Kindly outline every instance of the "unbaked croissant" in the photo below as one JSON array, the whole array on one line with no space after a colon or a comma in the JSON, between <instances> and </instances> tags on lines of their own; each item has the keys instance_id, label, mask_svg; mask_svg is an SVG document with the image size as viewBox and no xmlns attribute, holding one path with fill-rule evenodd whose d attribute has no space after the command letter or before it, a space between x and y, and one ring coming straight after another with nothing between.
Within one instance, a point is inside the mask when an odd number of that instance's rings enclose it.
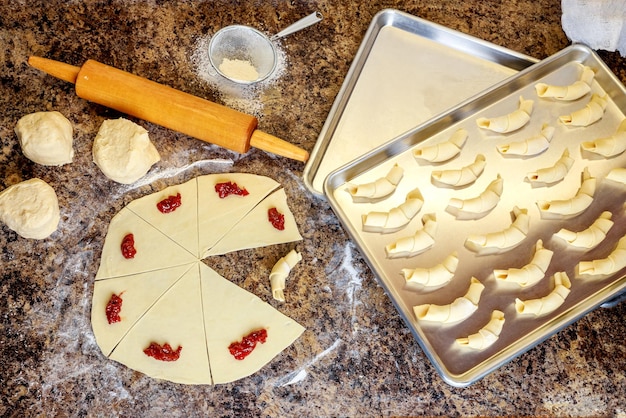
<instances>
[{"instance_id":1,"label":"unbaked croissant","mask_svg":"<svg viewBox=\"0 0 626 418\"><path fill-rule=\"evenodd\" d=\"M591 152L607 158L622 154L626 149L626 118L620 124L614 135L605 138L601 138L591 141L586 141L581 143L581 150Z\"/></svg>"},{"instance_id":2,"label":"unbaked croissant","mask_svg":"<svg viewBox=\"0 0 626 418\"><path fill-rule=\"evenodd\" d=\"M503 180L499 174L498 174L497 178L491 182L481 194L475 197L463 200L455 198L451 198L448 204L447 211L458 216L460 214L468 214L483 215L492 210L498 203L503 190Z\"/></svg>"},{"instance_id":3,"label":"unbaked croissant","mask_svg":"<svg viewBox=\"0 0 626 418\"><path fill-rule=\"evenodd\" d=\"M534 86L539 97L544 98L552 98L557 100L568 101L576 100L583 96L591 91L591 86L595 73L589 66L583 66L582 73L579 79L572 84L563 86L551 85L543 83L539 83Z\"/></svg>"},{"instance_id":4,"label":"unbaked croissant","mask_svg":"<svg viewBox=\"0 0 626 418\"><path fill-rule=\"evenodd\" d=\"M284 302L285 301L284 292L286 279L292 269L302 258L301 254L295 250L291 250L288 254L278 260L273 267L269 276L273 299Z\"/></svg>"},{"instance_id":5,"label":"unbaked croissant","mask_svg":"<svg viewBox=\"0 0 626 418\"><path fill-rule=\"evenodd\" d=\"M426 214L422 219L423 227L413 235L401 238L395 242L386 245L385 250L388 258L412 257L429 249L434 243L434 238L437 228L437 223L435 213L431 214Z\"/></svg>"},{"instance_id":6,"label":"unbaked croissant","mask_svg":"<svg viewBox=\"0 0 626 418\"><path fill-rule=\"evenodd\" d=\"M493 272L495 278L507 282L516 283L521 287L529 287L539 282L544 276L550 264L553 255L553 251L547 249L543 246L543 242L540 238L535 245L535 252L531 262L521 268L510 268L506 270L495 269Z\"/></svg>"},{"instance_id":7,"label":"unbaked croissant","mask_svg":"<svg viewBox=\"0 0 626 418\"><path fill-rule=\"evenodd\" d=\"M478 350L484 349L492 345L499 337L505 322L504 312L497 310L493 310L489 322L475 333L465 337L456 339L456 341L459 345Z\"/></svg>"},{"instance_id":8,"label":"unbaked croissant","mask_svg":"<svg viewBox=\"0 0 626 418\"><path fill-rule=\"evenodd\" d=\"M591 261L581 261L577 267L579 274L584 275L609 275L617 272L626 266L626 235L619 240L617 245L611 253L605 259L598 259Z\"/></svg>"},{"instance_id":9,"label":"unbaked croissant","mask_svg":"<svg viewBox=\"0 0 626 418\"><path fill-rule=\"evenodd\" d=\"M587 105L581 109L575 111L568 115L562 115L559 119L564 125L585 127L599 120L603 117L608 101L607 95L601 97L596 94L594 94Z\"/></svg>"},{"instance_id":10,"label":"unbaked croissant","mask_svg":"<svg viewBox=\"0 0 626 418\"><path fill-rule=\"evenodd\" d=\"M486 164L485 156L479 153L476 157L474 162L460 169L437 170L432 172L431 177L435 183L436 182L451 186L464 186L474 182L482 173Z\"/></svg>"},{"instance_id":11,"label":"unbaked croissant","mask_svg":"<svg viewBox=\"0 0 626 418\"><path fill-rule=\"evenodd\" d=\"M498 253L510 250L520 244L526 237L528 233L530 224L530 218L526 209L521 209L514 206L513 213L515 219L510 226L502 230L496 232L488 233L484 235L469 235L465 242L465 247L474 252L481 254L489 254Z\"/></svg>"},{"instance_id":12,"label":"unbaked croissant","mask_svg":"<svg viewBox=\"0 0 626 418\"><path fill-rule=\"evenodd\" d=\"M585 211L591 204L594 197L596 186L596 178L592 177L586 167L582 174L582 179L581 186L576 194L571 198L563 200L542 201L538 201L537 205L543 218L566 217L573 217Z\"/></svg>"},{"instance_id":13,"label":"unbaked croissant","mask_svg":"<svg viewBox=\"0 0 626 418\"><path fill-rule=\"evenodd\" d=\"M555 131L555 128L550 126L544 126L539 134L522 141L513 142L506 144L498 145L497 150L503 155L526 156L533 156L544 152L549 146Z\"/></svg>"},{"instance_id":14,"label":"unbaked croissant","mask_svg":"<svg viewBox=\"0 0 626 418\"><path fill-rule=\"evenodd\" d=\"M515 301L515 308L518 313L526 315L533 315L536 317L546 315L554 311L563 304L570 292L571 282L569 278L565 272L558 272L554 274L554 289L547 295L538 299L532 299L523 301L517 297Z\"/></svg>"},{"instance_id":15,"label":"unbaked croissant","mask_svg":"<svg viewBox=\"0 0 626 418\"><path fill-rule=\"evenodd\" d=\"M569 244L573 246L586 249L590 249L594 248L602 242L608 232L612 227L614 223L611 219L612 217L612 213L608 211L604 211L587 229L577 232L576 232L563 228L556 233L555 236L564 240Z\"/></svg>"},{"instance_id":16,"label":"unbaked croissant","mask_svg":"<svg viewBox=\"0 0 626 418\"><path fill-rule=\"evenodd\" d=\"M477 310L481 295L485 287L481 282L472 276L469 288L465 295L456 299L451 304L443 305L428 304L418 305L413 307L414 313L417 319L421 321L426 321L437 322L447 324L459 322L467 318Z\"/></svg>"},{"instance_id":17,"label":"unbaked croissant","mask_svg":"<svg viewBox=\"0 0 626 418\"><path fill-rule=\"evenodd\" d=\"M532 100L526 100L520 96L518 109L506 115L492 118L488 118L482 117L477 119L477 123L480 128L486 129L500 133L505 133L512 132L519 129L529 122L532 113L534 101Z\"/></svg>"},{"instance_id":18,"label":"unbaked croissant","mask_svg":"<svg viewBox=\"0 0 626 418\"><path fill-rule=\"evenodd\" d=\"M623 185L626 185L626 168L618 167L610 170L606 177L608 179L615 182L620 183Z\"/></svg>"},{"instance_id":19,"label":"unbaked croissant","mask_svg":"<svg viewBox=\"0 0 626 418\"><path fill-rule=\"evenodd\" d=\"M371 183L359 184L348 184L346 189L351 195L355 201L382 198L391 194L396 188L403 176L404 170L397 164L395 164L384 178L382 177Z\"/></svg>"},{"instance_id":20,"label":"unbaked croissant","mask_svg":"<svg viewBox=\"0 0 626 418\"><path fill-rule=\"evenodd\" d=\"M402 273L407 283L423 285L425 287L440 287L450 282L454 276L459 263L457 252L456 251L449 255L440 263L432 267L426 268L402 269Z\"/></svg>"},{"instance_id":21,"label":"unbaked croissant","mask_svg":"<svg viewBox=\"0 0 626 418\"><path fill-rule=\"evenodd\" d=\"M388 212L381 212L373 211L362 216L363 230L367 232L375 232L388 233L396 231L406 226L415 216L421 208L424 202L420 189L416 188L408 193L406 197L405 202L397 207L393 208Z\"/></svg>"},{"instance_id":22,"label":"unbaked croissant","mask_svg":"<svg viewBox=\"0 0 626 418\"><path fill-rule=\"evenodd\" d=\"M564 179L567 174L574 163L574 159L570 155L569 150L565 149L561 157L553 166L539 169L537 171L528 173L526 177L531 184L550 184L558 182Z\"/></svg>"},{"instance_id":23,"label":"unbaked croissant","mask_svg":"<svg viewBox=\"0 0 626 418\"><path fill-rule=\"evenodd\" d=\"M430 162L441 162L449 160L459 154L468 137L468 132L464 129L461 128L454 133L447 141L437 144L418 148L412 152L416 159L421 159Z\"/></svg>"}]
</instances>

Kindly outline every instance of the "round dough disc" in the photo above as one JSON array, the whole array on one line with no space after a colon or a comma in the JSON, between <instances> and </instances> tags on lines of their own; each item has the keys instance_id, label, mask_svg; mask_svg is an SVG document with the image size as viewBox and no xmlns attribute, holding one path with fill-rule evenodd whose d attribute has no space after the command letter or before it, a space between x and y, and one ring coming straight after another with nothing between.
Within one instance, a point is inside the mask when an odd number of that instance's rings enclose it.
<instances>
[{"instance_id":1,"label":"round dough disc","mask_svg":"<svg viewBox=\"0 0 626 418\"><path fill-rule=\"evenodd\" d=\"M103 122L94 140L92 152L94 162L108 178L119 183L126 184L133 183L145 175L154 163L160 161L160 155L150 140L147 131L142 127L124 118L113 120L107 120Z\"/></svg>"},{"instance_id":2,"label":"round dough disc","mask_svg":"<svg viewBox=\"0 0 626 418\"><path fill-rule=\"evenodd\" d=\"M48 112L36 112L24 116L19 120L14 129L19 141L24 155L31 160L36 163L48 166L58 166L70 163L73 161L74 152L73 147L73 128L71 122L58 111L52 111Z\"/></svg>"}]
</instances>

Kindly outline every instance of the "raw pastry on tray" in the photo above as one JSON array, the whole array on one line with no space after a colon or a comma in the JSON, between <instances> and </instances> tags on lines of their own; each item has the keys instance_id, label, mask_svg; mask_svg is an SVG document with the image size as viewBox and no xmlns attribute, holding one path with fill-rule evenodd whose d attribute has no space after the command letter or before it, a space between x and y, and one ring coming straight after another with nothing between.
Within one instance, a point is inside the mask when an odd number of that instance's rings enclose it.
<instances>
[{"instance_id":1,"label":"raw pastry on tray","mask_svg":"<svg viewBox=\"0 0 626 418\"><path fill-rule=\"evenodd\" d=\"M526 100L520 96L519 101L519 107L511 113L497 117L489 118L482 117L477 119L477 123L480 128L490 130L499 133L507 133L515 131L521 128L529 122L533 109L534 100Z\"/></svg>"},{"instance_id":2,"label":"raw pastry on tray","mask_svg":"<svg viewBox=\"0 0 626 418\"><path fill-rule=\"evenodd\" d=\"M414 306L413 309L417 319L421 321L427 321L447 324L456 323L466 319L470 316L477 310L481 295L485 287L477 278L471 277L470 285L465 295L456 299L449 304L445 305L425 304Z\"/></svg>"},{"instance_id":3,"label":"raw pastry on tray","mask_svg":"<svg viewBox=\"0 0 626 418\"><path fill-rule=\"evenodd\" d=\"M429 162L441 162L449 160L459 154L468 137L468 132L464 129L459 129L446 141L434 145L424 146L413 151L413 158L425 160Z\"/></svg>"},{"instance_id":4,"label":"raw pastry on tray","mask_svg":"<svg viewBox=\"0 0 626 418\"><path fill-rule=\"evenodd\" d=\"M554 311L563 304L570 292L571 282L569 278L565 272L558 272L554 274L554 289L547 295L538 299L522 300L516 297L515 304L516 311L520 314L527 315L532 315L536 317L546 315Z\"/></svg>"},{"instance_id":5,"label":"raw pastry on tray","mask_svg":"<svg viewBox=\"0 0 626 418\"><path fill-rule=\"evenodd\" d=\"M498 310L494 310L491 315L489 322L475 333L468 336L456 339L457 343L462 346L478 350L482 350L490 346L497 341L503 328L505 321L504 313Z\"/></svg>"},{"instance_id":6,"label":"raw pastry on tray","mask_svg":"<svg viewBox=\"0 0 626 418\"><path fill-rule=\"evenodd\" d=\"M571 84L562 86L556 85L551 85L544 83L537 83L535 87L537 94L540 98L551 98L556 100L569 101L577 100L591 91L591 85L595 75L594 71L590 67L579 64L582 68L580 78Z\"/></svg>"},{"instance_id":7,"label":"raw pastry on tray","mask_svg":"<svg viewBox=\"0 0 626 418\"><path fill-rule=\"evenodd\" d=\"M468 236L465 242L465 247L474 252L483 255L499 253L510 250L520 244L526 237L529 231L530 219L527 209L521 209L514 206L513 213L515 219L510 226L502 230L481 235L475 234Z\"/></svg>"},{"instance_id":8,"label":"raw pastry on tray","mask_svg":"<svg viewBox=\"0 0 626 418\"><path fill-rule=\"evenodd\" d=\"M543 279L552 259L553 252L543 246L543 242L540 238L535 245L535 252L531 261L526 265L520 268L510 268L505 270L501 269L494 269L493 273L495 278L510 283L515 283L522 287L529 287L537 283Z\"/></svg>"}]
</instances>

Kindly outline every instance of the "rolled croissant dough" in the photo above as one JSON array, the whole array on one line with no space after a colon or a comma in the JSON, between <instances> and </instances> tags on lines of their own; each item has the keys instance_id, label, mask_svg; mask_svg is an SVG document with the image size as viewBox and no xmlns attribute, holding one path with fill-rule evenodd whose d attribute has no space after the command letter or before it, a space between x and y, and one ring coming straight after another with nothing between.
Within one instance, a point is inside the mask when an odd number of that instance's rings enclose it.
<instances>
[{"instance_id":1,"label":"rolled croissant dough","mask_svg":"<svg viewBox=\"0 0 626 418\"><path fill-rule=\"evenodd\" d=\"M19 120L14 129L19 141L20 145L25 156L36 163L48 166L59 166L73 162L74 153L73 144L73 128L71 122L58 111L50 111L48 112L36 112L24 116Z\"/></svg>"},{"instance_id":2,"label":"rolled croissant dough","mask_svg":"<svg viewBox=\"0 0 626 418\"><path fill-rule=\"evenodd\" d=\"M207 249L222 254L248 248L303 239L288 206L285 192L272 180L261 176L233 174L214 174L196 178L180 185L175 185L131 202L114 217L109 226L94 287L91 321L97 342L104 354L117 361L152 377L188 384L213 384L234 381L256 372L299 337L304 328L257 297L225 279L201 261ZM249 356L242 360L235 359L228 349L229 345L261 327L267 330L267 341L258 344ZM182 347L179 358L175 361L160 361L146 355L143 350L152 343L169 344L173 350ZM207 205L209 194L217 195L214 184L227 181L235 182L250 193L245 196L231 195ZM114 294L122 298L121 321L108 324L105 307ZM267 218L267 207L277 207L285 216L285 230L279 231L272 227ZM172 212L163 214L155 206L160 200L181 193L181 205ZM218 237L204 240L198 230L210 233L211 218L220 226L226 219L224 213L234 216L228 228L219 228ZM134 258L127 259L122 256L120 246L123 236L133 233L136 252Z\"/></svg>"}]
</instances>

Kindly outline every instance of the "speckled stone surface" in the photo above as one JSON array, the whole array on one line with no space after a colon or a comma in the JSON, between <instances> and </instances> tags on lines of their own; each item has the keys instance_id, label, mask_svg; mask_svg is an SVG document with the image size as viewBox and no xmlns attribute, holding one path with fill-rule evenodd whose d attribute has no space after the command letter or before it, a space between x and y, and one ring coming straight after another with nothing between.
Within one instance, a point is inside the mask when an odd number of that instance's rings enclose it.
<instances>
[{"instance_id":1,"label":"speckled stone surface","mask_svg":"<svg viewBox=\"0 0 626 418\"><path fill-rule=\"evenodd\" d=\"M626 415L626 304L597 309L468 388L454 388L443 382L398 315L324 199L309 194L302 179L303 164L255 150L241 156L143 121L163 158L144 179L129 187L108 181L91 161L91 143L102 121L120 114L76 97L72 86L27 66L28 55L38 55L78 65L91 58L211 100L226 101L219 87L200 77L192 58L200 40L226 25L243 22L271 34L317 9L325 16L319 25L279 41L287 61L280 76L243 102L247 109L252 101L261 128L311 151L372 17L383 8L398 9L540 59L559 51L570 43L561 28L559 0L278 1L163 1L159 0L61 1L0 1L0 189L36 176L50 183L58 194L62 217L58 231L44 241L25 240L1 224L0 235L0 416L371 416L406 415ZM272 301L267 277L275 261L293 246L286 244L232 254L206 261L219 272L273 305L308 328L301 338L257 374L237 382L218 386L185 386L152 379L105 358L96 345L90 326L91 291L110 217L131 200L202 174L229 171L250 172L273 177L284 185L304 239L296 246L305 258L287 284L285 304ZM40 110L59 110L74 123L76 161L63 167L42 167L24 158L12 129L22 115ZM626 81L626 60L615 53L598 51L622 82Z\"/></svg>"}]
</instances>

